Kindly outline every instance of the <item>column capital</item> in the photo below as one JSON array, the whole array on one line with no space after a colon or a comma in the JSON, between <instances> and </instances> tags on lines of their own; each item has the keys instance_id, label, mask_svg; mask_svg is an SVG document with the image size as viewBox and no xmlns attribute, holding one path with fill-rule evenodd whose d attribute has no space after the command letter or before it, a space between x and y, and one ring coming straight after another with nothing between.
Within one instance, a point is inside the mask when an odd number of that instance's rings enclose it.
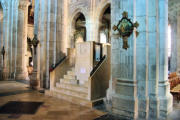
<instances>
[{"instance_id":1,"label":"column capital","mask_svg":"<svg viewBox=\"0 0 180 120\"><path fill-rule=\"evenodd\" d=\"M1 4L3 9L4 10L8 9L8 4L7 0L1 0Z\"/></svg>"}]
</instances>

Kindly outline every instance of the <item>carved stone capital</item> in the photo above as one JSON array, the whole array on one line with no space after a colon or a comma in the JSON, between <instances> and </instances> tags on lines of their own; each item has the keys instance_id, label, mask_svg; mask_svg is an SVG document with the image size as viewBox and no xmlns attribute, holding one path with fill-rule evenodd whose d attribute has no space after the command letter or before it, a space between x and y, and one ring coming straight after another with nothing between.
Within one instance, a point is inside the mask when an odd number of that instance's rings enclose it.
<instances>
[{"instance_id":1,"label":"carved stone capital","mask_svg":"<svg viewBox=\"0 0 180 120\"><path fill-rule=\"evenodd\" d=\"M8 8L8 4L7 0L0 0L1 4L3 8L3 10L9 9Z\"/></svg>"}]
</instances>

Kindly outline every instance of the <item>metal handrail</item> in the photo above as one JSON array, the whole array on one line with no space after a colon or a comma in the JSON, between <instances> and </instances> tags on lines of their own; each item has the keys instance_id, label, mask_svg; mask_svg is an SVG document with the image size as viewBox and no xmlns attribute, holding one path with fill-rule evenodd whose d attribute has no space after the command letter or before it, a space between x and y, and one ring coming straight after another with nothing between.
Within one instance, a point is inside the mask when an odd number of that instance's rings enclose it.
<instances>
[{"instance_id":1,"label":"metal handrail","mask_svg":"<svg viewBox=\"0 0 180 120\"><path fill-rule=\"evenodd\" d=\"M92 76L102 63L105 59L106 57L106 56L105 54L98 63L98 65L97 63L91 72L90 71L90 76Z\"/></svg>"},{"instance_id":2,"label":"metal handrail","mask_svg":"<svg viewBox=\"0 0 180 120\"><path fill-rule=\"evenodd\" d=\"M58 61L55 65L53 63L52 67L49 68L51 69L49 69L51 73L55 68L56 70L56 67L60 65L66 58L68 56L64 56L63 58Z\"/></svg>"}]
</instances>

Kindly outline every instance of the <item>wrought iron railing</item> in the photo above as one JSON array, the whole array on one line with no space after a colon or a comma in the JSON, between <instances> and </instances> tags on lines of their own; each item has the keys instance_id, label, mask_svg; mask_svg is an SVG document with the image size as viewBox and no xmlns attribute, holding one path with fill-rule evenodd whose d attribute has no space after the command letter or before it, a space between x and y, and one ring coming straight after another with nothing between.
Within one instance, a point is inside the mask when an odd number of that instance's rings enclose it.
<instances>
[{"instance_id":1,"label":"wrought iron railing","mask_svg":"<svg viewBox=\"0 0 180 120\"><path fill-rule=\"evenodd\" d=\"M49 70L51 73L55 68L56 70L56 67L62 63L66 58L68 56L64 56L63 58L58 61L54 66L54 64L52 65L51 66Z\"/></svg>"},{"instance_id":2,"label":"wrought iron railing","mask_svg":"<svg viewBox=\"0 0 180 120\"><path fill-rule=\"evenodd\" d=\"M95 66L91 72L90 75L91 77L94 73L99 67L105 59L106 57L106 55L104 55L101 59Z\"/></svg>"}]
</instances>

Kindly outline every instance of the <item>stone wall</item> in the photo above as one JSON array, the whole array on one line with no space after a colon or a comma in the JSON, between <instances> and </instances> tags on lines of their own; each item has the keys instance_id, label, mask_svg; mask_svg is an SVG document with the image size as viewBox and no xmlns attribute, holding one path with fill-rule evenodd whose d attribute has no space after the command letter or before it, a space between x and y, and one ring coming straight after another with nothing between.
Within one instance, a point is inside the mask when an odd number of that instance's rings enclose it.
<instances>
[{"instance_id":1,"label":"stone wall","mask_svg":"<svg viewBox=\"0 0 180 120\"><path fill-rule=\"evenodd\" d=\"M17 63L18 59L19 59L17 55L21 55L23 56L26 54L18 54L18 50L22 48L17 46L21 43L18 42L18 13L19 1L17 0L0 0L3 10L3 26L1 30L3 31L3 39L0 44L4 46L5 50L5 54L3 66L1 66L3 70L2 70L4 75L5 73L7 77L8 78L4 78L4 80L7 79L13 79L15 78L17 74L21 74L19 70L19 69L21 66ZM23 2L24 4L24 1L22 0ZM20 40L23 41L23 39ZM2 50L2 46L1 47Z\"/></svg>"}]
</instances>

